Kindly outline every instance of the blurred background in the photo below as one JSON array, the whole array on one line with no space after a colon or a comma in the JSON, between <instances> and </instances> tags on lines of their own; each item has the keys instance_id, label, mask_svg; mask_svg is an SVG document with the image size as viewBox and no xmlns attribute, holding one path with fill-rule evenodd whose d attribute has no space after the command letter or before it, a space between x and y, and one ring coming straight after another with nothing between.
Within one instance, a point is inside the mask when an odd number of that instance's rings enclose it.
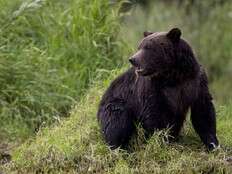
<instances>
[{"instance_id":1,"label":"blurred background","mask_svg":"<svg viewBox=\"0 0 232 174\"><path fill-rule=\"evenodd\" d=\"M96 81L100 81L108 76L108 71L125 67L129 67L128 58L137 48L138 43L142 39L144 31L167 31L174 27L179 27L182 31L182 37L186 39L193 48L198 59L205 67L209 77L210 87L217 106L226 105L231 101L232 93L232 0L133 0L129 1L103 0L93 0L89 1L83 0L36 0L32 1L16 0L0 0L0 122L0 154L13 148L36 134L39 129L57 122L68 116L74 105L79 102L90 86Z\"/></svg>"},{"instance_id":2,"label":"blurred background","mask_svg":"<svg viewBox=\"0 0 232 174\"><path fill-rule=\"evenodd\" d=\"M179 27L182 31L182 37L186 39L189 42L201 64L206 68L214 97L216 101L224 103L230 101L231 95L232 83L229 82L232 77L232 20L232 1L228 0L206 0L202 1L198 0L165 0L161 1L151 0L130 1L124 4L121 9L123 11L130 11L124 17L122 31L121 35L128 40L129 45L134 45L132 49L136 49L139 40L141 39L143 31L166 31L174 27Z\"/></svg>"}]
</instances>

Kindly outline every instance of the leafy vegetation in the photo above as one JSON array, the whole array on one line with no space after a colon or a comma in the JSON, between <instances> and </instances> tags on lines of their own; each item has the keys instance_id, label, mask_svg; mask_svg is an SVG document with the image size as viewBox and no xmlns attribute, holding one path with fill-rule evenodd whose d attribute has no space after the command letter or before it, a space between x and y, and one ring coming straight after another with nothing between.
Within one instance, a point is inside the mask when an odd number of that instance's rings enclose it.
<instances>
[{"instance_id":1,"label":"leafy vegetation","mask_svg":"<svg viewBox=\"0 0 232 174\"><path fill-rule=\"evenodd\" d=\"M67 116L71 107L74 102L79 101L80 97L88 86L89 82L94 78L97 68L111 69L118 65L122 59L122 55L119 50L120 46L116 38L119 29L118 18L115 11L110 7L107 0L93 0L87 3L85 0L72 0L64 1L58 0L46 1L42 0L24 1L14 1L1 0L0 5L3 9L0 14L0 91L0 118L2 121L0 131L5 135L12 138L18 136L24 135L26 137L32 132L39 129L41 125L53 122L60 119L61 116Z\"/></svg>"}]
</instances>

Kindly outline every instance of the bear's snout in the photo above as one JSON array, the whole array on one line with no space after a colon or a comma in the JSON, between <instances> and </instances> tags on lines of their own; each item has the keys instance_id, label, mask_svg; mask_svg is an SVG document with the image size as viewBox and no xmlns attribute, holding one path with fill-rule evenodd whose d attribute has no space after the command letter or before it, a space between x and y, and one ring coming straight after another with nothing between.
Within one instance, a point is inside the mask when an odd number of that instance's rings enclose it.
<instances>
[{"instance_id":1,"label":"bear's snout","mask_svg":"<svg viewBox=\"0 0 232 174\"><path fill-rule=\"evenodd\" d=\"M129 59L129 62L134 66L138 66L138 62L137 64L135 57L134 59L133 57Z\"/></svg>"},{"instance_id":2,"label":"bear's snout","mask_svg":"<svg viewBox=\"0 0 232 174\"><path fill-rule=\"evenodd\" d=\"M129 62L135 67L139 67L140 65L140 57L142 57L142 51L141 50L137 52L130 58L129 57Z\"/></svg>"}]
</instances>

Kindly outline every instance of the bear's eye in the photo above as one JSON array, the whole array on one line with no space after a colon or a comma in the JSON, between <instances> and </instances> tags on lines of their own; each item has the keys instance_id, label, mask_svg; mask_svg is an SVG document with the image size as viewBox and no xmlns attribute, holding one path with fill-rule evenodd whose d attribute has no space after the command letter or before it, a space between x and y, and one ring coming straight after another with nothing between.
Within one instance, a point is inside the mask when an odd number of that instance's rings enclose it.
<instances>
[{"instance_id":1,"label":"bear's eye","mask_svg":"<svg viewBox=\"0 0 232 174\"><path fill-rule=\"evenodd\" d=\"M145 45L144 48L145 49L151 50L152 49L151 45Z\"/></svg>"}]
</instances>

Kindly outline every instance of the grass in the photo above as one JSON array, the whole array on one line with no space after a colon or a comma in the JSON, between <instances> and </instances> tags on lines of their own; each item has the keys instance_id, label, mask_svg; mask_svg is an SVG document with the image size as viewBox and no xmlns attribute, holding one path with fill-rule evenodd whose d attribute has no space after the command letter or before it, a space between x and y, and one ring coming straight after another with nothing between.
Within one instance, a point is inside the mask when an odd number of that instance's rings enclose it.
<instances>
[{"instance_id":1,"label":"grass","mask_svg":"<svg viewBox=\"0 0 232 174\"><path fill-rule=\"evenodd\" d=\"M96 112L98 103L103 92L112 79L124 70L117 71L107 72L110 78L103 81L103 83L95 83L94 85L72 112L71 117L60 123L43 129L38 133L36 137L30 140L14 151L13 156L13 161L4 167L5 172L8 173L98 173L175 173L224 173L232 173L232 168L231 163L225 160L232 155L232 149L230 148L232 144L231 135L232 137L231 124L232 105L217 107L218 133L222 148L214 152L208 153L193 130L188 120L182 133L182 138L178 143L166 144L160 135L166 136L164 132L156 133L146 144L142 143L142 135L131 143L134 150L129 152L119 150L111 151L102 140L96 118Z\"/></svg>"},{"instance_id":2,"label":"grass","mask_svg":"<svg viewBox=\"0 0 232 174\"><path fill-rule=\"evenodd\" d=\"M91 0L87 4L85 0L70 0L66 1L58 0L38 0L24 1L20 0L14 1L0 0L0 63L0 118L2 121L0 129L0 138L6 140L13 141L20 138L25 139L41 128L39 127L55 122L64 116L68 116L73 103L80 100L80 98L88 86L89 82L96 77L95 73L97 69L104 69L109 70L114 68L122 62L123 54L119 51L121 46L117 38L119 27L117 9L114 9L109 5L108 0Z\"/></svg>"}]
</instances>

